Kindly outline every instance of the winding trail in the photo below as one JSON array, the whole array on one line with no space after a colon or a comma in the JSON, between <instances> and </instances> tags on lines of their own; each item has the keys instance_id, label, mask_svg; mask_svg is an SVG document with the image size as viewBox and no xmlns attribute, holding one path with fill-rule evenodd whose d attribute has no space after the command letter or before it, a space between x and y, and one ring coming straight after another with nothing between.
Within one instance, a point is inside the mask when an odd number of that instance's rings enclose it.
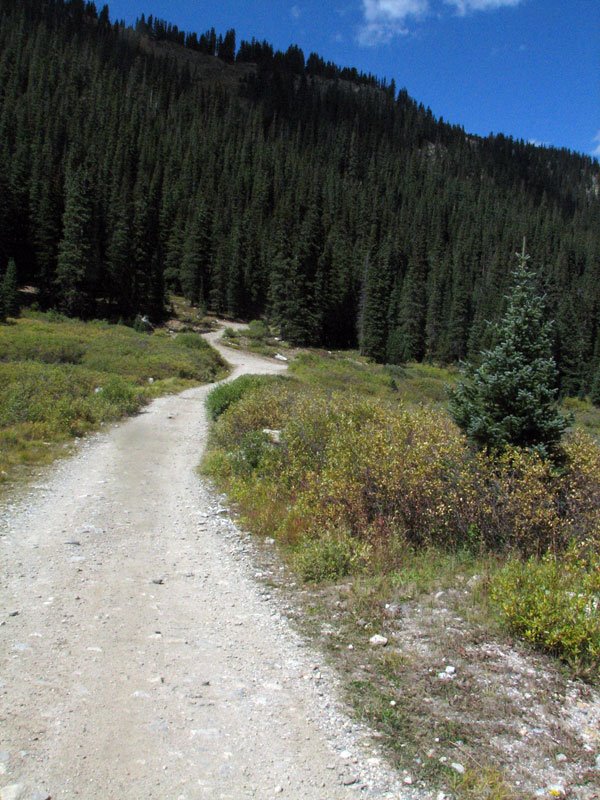
<instances>
[{"instance_id":1,"label":"winding trail","mask_svg":"<svg viewBox=\"0 0 600 800\"><path fill-rule=\"evenodd\" d=\"M0 508L0 799L178 800L288 797L298 800L340 800L353 797L400 798L397 779L378 756L367 732L344 716L337 704L327 670L314 663L319 657L295 635L257 580L244 539L196 473L208 430L203 402L210 385L156 400L141 414L84 441L74 457L53 467L43 485L33 486L24 498ZM234 367L230 379L244 373L274 373L286 368L277 362L221 348L214 333L207 337Z\"/></svg>"}]
</instances>

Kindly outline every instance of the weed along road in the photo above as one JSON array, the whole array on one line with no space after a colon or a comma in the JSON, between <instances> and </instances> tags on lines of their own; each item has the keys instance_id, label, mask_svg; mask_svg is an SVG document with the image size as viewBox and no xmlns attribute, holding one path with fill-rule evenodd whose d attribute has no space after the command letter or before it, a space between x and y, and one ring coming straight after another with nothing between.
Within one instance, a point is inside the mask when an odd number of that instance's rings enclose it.
<instances>
[{"instance_id":1,"label":"weed along road","mask_svg":"<svg viewBox=\"0 0 600 800\"><path fill-rule=\"evenodd\" d=\"M300 641L257 581L245 540L196 473L208 430L203 401L210 387L202 387L155 401L141 414L83 442L75 456L56 466L20 499L5 503L0 512L2 572L0 614L0 799L77 798L111 800L286 797L301 800L333 800L355 797L417 797L415 793L400 791L398 778L387 769L367 731L346 717L335 699L335 681L313 650ZM236 376L245 373L274 373L284 369L280 363L221 348Z\"/></svg>"}]
</instances>

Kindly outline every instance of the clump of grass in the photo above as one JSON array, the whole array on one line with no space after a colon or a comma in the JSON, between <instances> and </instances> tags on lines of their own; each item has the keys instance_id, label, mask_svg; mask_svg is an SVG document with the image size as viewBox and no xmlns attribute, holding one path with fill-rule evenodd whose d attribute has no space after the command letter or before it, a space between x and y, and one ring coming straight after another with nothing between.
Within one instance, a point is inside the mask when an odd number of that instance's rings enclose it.
<instances>
[{"instance_id":1,"label":"clump of grass","mask_svg":"<svg viewBox=\"0 0 600 800\"><path fill-rule=\"evenodd\" d=\"M507 784L502 772L495 767L485 766L478 766L467 769L463 775L455 779L453 788L458 800L517 800L515 793Z\"/></svg>"},{"instance_id":2,"label":"clump of grass","mask_svg":"<svg viewBox=\"0 0 600 800\"><path fill-rule=\"evenodd\" d=\"M224 373L224 362L199 336L192 334L172 338L162 331L151 334L140 334L127 327L98 322L84 323L53 314L28 314L13 324L0 327L0 480L9 479L20 466L49 462L58 452L57 445L95 429L100 425L134 412L153 397L215 379Z\"/></svg>"}]
</instances>

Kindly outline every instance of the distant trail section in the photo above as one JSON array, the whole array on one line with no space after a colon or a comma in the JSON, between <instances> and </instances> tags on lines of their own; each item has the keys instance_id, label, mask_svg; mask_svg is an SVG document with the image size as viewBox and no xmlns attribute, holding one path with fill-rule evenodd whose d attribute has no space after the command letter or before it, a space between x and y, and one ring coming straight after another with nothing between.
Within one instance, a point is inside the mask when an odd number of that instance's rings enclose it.
<instances>
[{"instance_id":1,"label":"distant trail section","mask_svg":"<svg viewBox=\"0 0 600 800\"><path fill-rule=\"evenodd\" d=\"M0 508L0 799L197 800L287 797L299 800L343 800L354 797L384 798L419 797L388 768L368 730L348 719L335 699L335 680L314 651L293 632L256 577L245 539L196 472L209 430L203 404L210 385L154 401L142 414L84 441L74 457L56 466L23 497ZM221 347L216 333L205 336L233 366L231 379L245 373L274 374L286 370L284 364Z\"/></svg>"}]
</instances>

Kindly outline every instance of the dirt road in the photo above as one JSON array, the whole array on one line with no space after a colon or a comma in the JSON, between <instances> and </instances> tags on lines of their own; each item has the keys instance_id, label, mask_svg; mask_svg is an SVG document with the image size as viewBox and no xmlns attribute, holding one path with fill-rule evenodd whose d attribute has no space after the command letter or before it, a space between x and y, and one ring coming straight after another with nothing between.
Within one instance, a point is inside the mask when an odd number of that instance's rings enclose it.
<instances>
[{"instance_id":1,"label":"dirt road","mask_svg":"<svg viewBox=\"0 0 600 800\"><path fill-rule=\"evenodd\" d=\"M301 800L332 800L355 797L405 797L363 730L347 719L336 704L330 676L315 653L295 635L254 576L255 567L240 534L196 473L208 429L202 402L210 386L154 401L142 414L84 442L74 457L58 465L20 500L0 509L0 800L77 798L111 800L286 797ZM223 349L236 374L281 371L279 363Z\"/></svg>"}]
</instances>

